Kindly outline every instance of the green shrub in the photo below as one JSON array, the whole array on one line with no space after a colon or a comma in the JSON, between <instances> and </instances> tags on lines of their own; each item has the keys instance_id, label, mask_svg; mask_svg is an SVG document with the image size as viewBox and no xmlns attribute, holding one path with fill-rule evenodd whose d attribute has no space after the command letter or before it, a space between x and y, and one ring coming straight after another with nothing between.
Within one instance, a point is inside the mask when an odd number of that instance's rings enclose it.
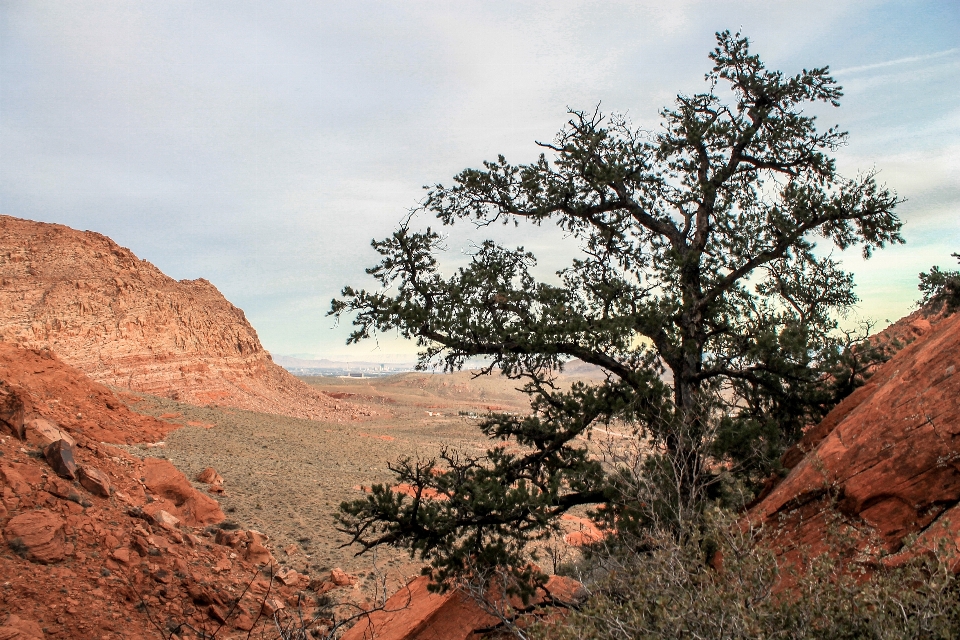
<instances>
[{"instance_id":1,"label":"green shrub","mask_svg":"<svg viewBox=\"0 0 960 640\"><path fill-rule=\"evenodd\" d=\"M923 305L932 304L938 306L945 305L948 312L952 313L960 307L960 271L954 270L940 270L936 265L927 273L919 274L920 282L918 286L923 295L918 304ZM951 255L960 261L960 254L955 253Z\"/></svg>"}]
</instances>

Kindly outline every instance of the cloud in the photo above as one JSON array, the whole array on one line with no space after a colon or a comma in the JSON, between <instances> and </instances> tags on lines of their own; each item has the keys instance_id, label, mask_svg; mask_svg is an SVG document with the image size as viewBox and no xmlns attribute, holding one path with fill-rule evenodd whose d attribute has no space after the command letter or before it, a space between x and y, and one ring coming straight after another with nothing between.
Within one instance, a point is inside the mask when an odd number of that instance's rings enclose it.
<instances>
[{"instance_id":1,"label":"cloud","mask_svg":"<svg viewBox=\"0 0 960 640\"><path fill-rule=\"evenodd\" d=\"M68 3L0 3L0 212L104 232L176 278L207 277L247 313L268 348L278 353L343 351L344 328L331 331L321 312L344 284L369 285L364 268L376 261L368 240L389 234L402 216L424 196L420 185L447 182L457 171L503 153L513 162L531 161L540 151L533 141L551 139L566 119L565 107L626 112L637 125L656 129L659 110L678 94L702 91L714 31L741 26L769 66L789 72L836 60L849 86L840 117L853 136L840 161L853 171L874 166L910 200L905 209L919 238L949 224L954 185L960 77L954 24L936 2L911 3L914 20L905 23L899 7L879 1L817 0L812 2L609 0L390 2L366 0L311 2L163 2L81 0ZM562 263L563 245L551 232L498 230L504 241L535 249L546 272Z\"/></svg>"},{"instance_id":2,"label":"cloud","mask_svg":"<svg viewBox=\"0 0 960 640\"><path fill-rule=\"evenodd\" d=\"M832 75L839 77L841 76L859 73L917 62L922 62L953 55L960 52L960 48L954 48L945 50L930 54L904 57L893 60L839 69L832 72Z\"/></svg>"}]
</instances>

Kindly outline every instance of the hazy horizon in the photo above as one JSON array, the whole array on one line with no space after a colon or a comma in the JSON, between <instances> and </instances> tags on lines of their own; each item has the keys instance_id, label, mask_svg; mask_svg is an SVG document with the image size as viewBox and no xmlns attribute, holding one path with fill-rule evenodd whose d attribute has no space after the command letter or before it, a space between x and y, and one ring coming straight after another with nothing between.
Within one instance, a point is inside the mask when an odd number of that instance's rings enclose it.
<instances>
[{"instance_id":1,"label":"hazy horizon","mask_svg":"<svg viewBox=\"0 0 960 640\"><path fill-rule=\"evenodd\" d=\"M768 66L788 73L829 64L846 92L840 109L816 110L823 128L835 124L850 132L850 144L836 154L841 174L879 169L881 179L908 200L899 209L907 242L863 262L855 250L841 256L856 277L860 317L893 321L912 310L919 270L956 265L949 253L960 250L960 4L953 2L498 2L234 2L88 2L68 3L5 2L0 5L0 213L101 232L176 279L206 278L246 313L268 352L340 360L412 359L416 348L387 336L350 348L343 346L348 330L323 315L343 285L373 286L363 270L377 261L369 240L386 236L423 195L421 185L445 182L460 170L502 153L512 162L531 161L539 152L535 140L550 140L563 124L567 107L626 113L638 126L659 127L657 112L678 94L701 91L716 30L742 29ZM499 239L524 245L540 257L542 274L562 265L561 236L553 230L495 230ZM457 229L451 238L450 261L459 261L471 235Z\"/></svg>"}]
</instances>

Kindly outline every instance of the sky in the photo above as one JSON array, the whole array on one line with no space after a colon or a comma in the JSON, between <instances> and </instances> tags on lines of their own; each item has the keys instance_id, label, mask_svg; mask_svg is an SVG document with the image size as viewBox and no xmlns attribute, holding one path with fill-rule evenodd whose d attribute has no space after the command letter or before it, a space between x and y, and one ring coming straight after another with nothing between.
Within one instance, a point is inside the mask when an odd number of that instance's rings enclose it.
<instances>
[{"instance_id":1,"label":"sky","mask_svg":"<svg viewBox=\"0 0 960 640\"><path fill-rule=\"evenodd\" d=\"M839 171L848 176L873 169L907 201L899 209L907 244L884 250L865 263L855 250L840 256L857 283L858 317L883 323L907 314L917 298L917 274L935 264L952 267L951 252L960 251L960 4L956 0L895 2L847 1L588 1L500 2L494 0L345 2L0 1L0 213L102 232L176 279L207 278L248 315L266 349L276 354L382 361L409 359L415 348L389 336L349 348L344 343L348 330L324 315L343 285L374 286L363 270L377 262L369 240L388 236L424 195L423 189L502 153L512 162L530 161L564 124L567 107L622 113L649 130L659 126L658 112L679 94L702 91L716 30L742 30L769 67L794 72L828 64L846 91L840 109L817 110L822 126L836 124L850 132L849 144L837 153ZM531 248L548 268L562 257L556 233L521 228L499 238ZM453 263L460 256L457 236L450 249Z\"/></svg>"}]
</instances>

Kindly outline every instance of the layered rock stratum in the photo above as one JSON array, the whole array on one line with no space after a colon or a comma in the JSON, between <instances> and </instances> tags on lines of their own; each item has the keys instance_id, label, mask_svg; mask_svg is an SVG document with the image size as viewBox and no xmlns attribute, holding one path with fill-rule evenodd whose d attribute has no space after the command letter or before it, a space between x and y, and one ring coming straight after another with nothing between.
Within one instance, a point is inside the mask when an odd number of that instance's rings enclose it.
<instances>
[{"instance_id":1,"label":"layered rock stratum","mask_svg":"<svg viewBox=\"0 0 960 640\"><path fill-rule=\"evenodd\" d=\"M831 551L840 536L843 544L851 543L876 561L878 555L887 563L898 563L946 544L960 570L960 372L960 313L946 317L919 312L895 324L885 337L900 343L902 349L875 372L868 382L840 403L821 423L807 432L799 444L782 459L790 472L750 513L753 521L763 524L776 548L789 560Z\"/></svg>"},{"instance_id":2,"label":"layered rock stratum","mask_svg":"<svg viewBox=\"0 0 960 640\"><path fill-rule=\"evenodd\" d=\"M100 383L204 405L211 404L310 419L329 418L338 412L339 403L314 391L272 361L241 309L228 302L215 286L203 279L176 281L102 234L0 215L0 340L36 349L47 348Z\"/></svg>"}]
</instances>

